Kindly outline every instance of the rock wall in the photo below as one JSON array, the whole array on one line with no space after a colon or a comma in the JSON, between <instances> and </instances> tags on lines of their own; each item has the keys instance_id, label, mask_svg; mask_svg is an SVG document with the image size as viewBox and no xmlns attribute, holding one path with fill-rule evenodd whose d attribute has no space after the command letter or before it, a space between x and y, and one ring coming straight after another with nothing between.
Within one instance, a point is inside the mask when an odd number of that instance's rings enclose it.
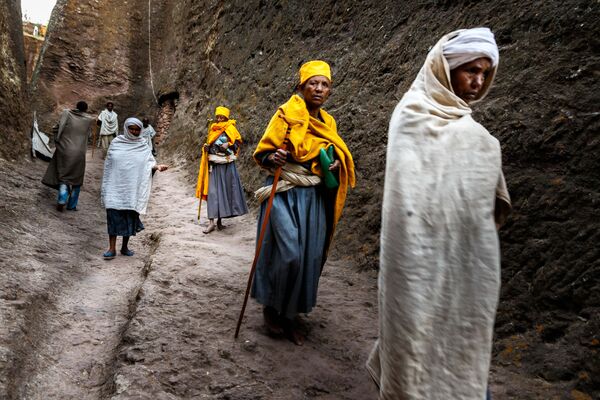
<instances>
[{"instance_id":1,"label":"rock wall","mask_svg":"<svg viewBox=\"0 0 600 400\"><path fill-rule=\"evenodd\" d=\"M25 154L28 147L28 121L29 115L26 101L27 95L27 85L23 44L23 37L21 21L21 9L19 0L0 0L0 135L0 157L11 159Z\"/></svg>"},{"instance_id":2,"label":"rock wall","mask_svg":"<svg viewBox=\"0 0 600 400\"><path fill-rule=\"evenodd\" d=\"M486 25L496 32L502 60L495 85L487 99L475 107L475 116L503 145L505 171L514 203L514 214L501 234L503 251L503 287L497 327L496 361L515 369L557 383L566 383L588 392L599 385L600 282L599 218L600 186L598 153L599 97L595 89L599 73L599 31L600 4L579 0L483 3L470 1L433 1L321 2L319 7L305 7L302 2L253 0L228 2L184 0L168 6L165 13L170 23L162 33L168 40L155 57L157 66L155 85L179 92L180 98L164 149L188 162L192 187L201 145L205 135L205 122L219 103L230 106L245 140L245 151L239 163L244 184L248 193L260 186L263 178L250 155L275 108L292 94L298 67L306 60L320 58L332 63L335 87L326 108L337 118L339 130L354 154L358 178L357 188L351 191L335 243L338 256L346 257L364 267L377 267L381 201L387 126L391 112L418 72L429 48L445 33L458 28Z\"/></svg>"},{"instance_id":3,"label":"rock wall","mask_svg":"<svg viewBox=\"0 0 600 400\"><path fill-rule=\"evenodd\" d=\"M429 48L445 33L458 28L486 25L495 31L502 58L495 85L487 99L475 107L475 116L503 145L505 172L514 203L514 213L501 234L503 251L503 286L497 325L496 362L523 373L598 395L600 333L599 230L600 183L598 153L599 97L595 89L600 71L599 3L580 0L522 2L511 0L489 3L445 0L341 2L321 1L318 7L307 7L305 2L254 0L224 2L219 0L146 1L108 2L59 0L50 27L36 86L36 107L49 124L56 112L84 97L98 111L107 98L113 99L120 116L157 112L156 99L174 114L158 152L188 166L192 191L201 146L206 134L206 121L219 103L229 106L246 143L239 166L247 194L261 185L263 178L250 156L276 106L287 100L295 85L298 67L305 61L316 58L327 60L333 67L334 91L326 107L337 119L339 130L355 156L358 180L357 188L350 192L345 212L336 237L334 253L365 268L377 267L380 213L387 126L391 112L418 72Z\"/></svg>"},{"instance_id":4,"label":"rock wall","mask_svg":"<svg viewBox=\"0 0 600 400\"><path fill-rule=\"evenodd\" d=\"M89 103L91 113L101 112L107 100L113 101L121 124L127 116L147 114L153 115L156 111L148 77L148 33L146 23L147 1L131 0L127 2L111 2L58 0L53 12L41 56L42 61L35 74L32 83L34 96L33 107L38 111L40 126L48 132L63 108L73 108L77 101L83 100Z\"/></svg>"},{"instance_id":5,"label":"rock wall","mask_svg":"<svg viewBox=\"0 0 600 400\"><path fill-rule=\"evenodd\" d=\"M42 47L44 43L47 26L40 24L36 24L28 21L24 21L23 24L24 47L26 71L27 75L27 83L31 82L32 76L37 64Z\"/></svg>"},{"instance_id":6,"label":"rock wall","mask_svg":"<svg viewBox=\"0 0 600 400\"><path fill-rule=\"evenodd\" d=\"M31 80L44 43L44 38L24 33L24 47L25 59L27 78L27 82L30 82Z\"/></svg>"}]
</instances>

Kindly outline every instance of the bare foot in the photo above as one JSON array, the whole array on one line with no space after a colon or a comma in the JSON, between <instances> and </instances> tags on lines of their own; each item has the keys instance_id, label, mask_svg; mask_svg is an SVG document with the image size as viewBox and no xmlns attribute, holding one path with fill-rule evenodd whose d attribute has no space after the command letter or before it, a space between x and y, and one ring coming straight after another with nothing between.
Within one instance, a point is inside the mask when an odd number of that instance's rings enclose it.
<instances>
[{"instance_id":1,"label":"bare foot","mask_svg":"<svg viewBox=\"0 0 600 400\"><path fill-rule=\"evenodd\" d=\"M280 318L277 311L271 307L263 307L263 315L265 324L270 334L275 335L279 335L283 334L284 330L281 324Z\"/></svg>"},{"instance_id":2,"label":"bare foot","mask_svg":"<svg viewBox=\"0 0 600 400\"><path fill-rule=\"evenodd\" d=\"M216 225L214 224L210 224L209 222L209 224L205 230L203 230L203 233L207 234L212 232L216 229Z\"/></svg>"},{"instance_id":3,"label":"bare foot","mask_svg":"<svg viewBox=\"0 0 600 400\"><path fill-rule=\"evenodd\" d=\"M305 339L304 335L295 329L291 331L291 338L292 342L298 346L302 346L304 343Z\"/></svg>"},{"instance_id":4,"label":"bare foot","mask_svg":"<svg viewBox=\"0 0 600 400\"><path fill-rule=\"evenodd\" d=\"M285 319L285 332L288 339L298 346L302 346L304 344L305 338L304 334L299 330L298 323L293 320Z\"/></svg>"},{"instance_id":5,"label":"bare foot","mask_svg":"<svg viewBox=\"0 0 600 400\"><path fill-rule=\"evenodd\" d=\"M226 225L225 227L222 223L221 223L217 224L217 226L218 230L222 230L226 229Z\"/></svg>"}]
</instances>

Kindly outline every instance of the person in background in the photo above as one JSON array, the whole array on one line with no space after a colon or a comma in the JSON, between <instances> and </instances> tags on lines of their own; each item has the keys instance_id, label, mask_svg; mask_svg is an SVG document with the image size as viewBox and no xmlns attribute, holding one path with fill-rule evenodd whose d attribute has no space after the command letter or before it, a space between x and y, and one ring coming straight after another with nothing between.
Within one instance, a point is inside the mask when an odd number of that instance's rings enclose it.
<instances>
[{"instance_id":1,"label":"person in background","mask_svg":"<svg viewBox=\"0 0 600 400\"><path fill-rule=\"evenodd\" d=\"M87 102L79 101L73 110L64 110L61 115L54 139L56 149L41 182L58 190L57 210L62 212L66 206L67 210L76 211L80 190L84 180L86 161L87 144L93 120L92 116L86 114L88 107Z\"/></svg>"},{"instance_id":2,"label":"person in background","mask_svg":"<svg viewBox=\"0 0 600 400\"><path fill-rule=\"evenodd\" d=\"M118 117L117 113L113 109L115 105L111 102L106 102L106 108L97 116L97 125L100 126L100 138L99 145L103 150L104 158L112 140L117 136L118 132Z\"/></svg>"},{"instance_id":3,"label":"person in background","mask_svg":"<svg viewBox=\"0 0 600 400\"><path fill-rule=\"evenodd\" d=\"M146 117L142 118L143 127L141 135L147 142L147 143L151 150L153 155L156 156L156 154L154 142L154 138L156 134L156 132L152 125L150 123L148 118Z\"/></svg>"},{"instance_id":4,"label":"person in background","mask_svg":"<svg viewBox=\"0 0 600 400\"><path fill-rule=\"evenodd\" d=\"M122 236L123 240L120 253L125 256L133 256L134 252L129 247L129 238L145 228L139 216L145 214L150 195L152 171L164 171L169 167L157 164L145 139L140 136L143 126L142 122L135 118L128 118L124 124L124 134L116 137L111 143L105 160L101 191L101 198L107 214L107 227L109 238L109 248L103 255L104 259L113 259L116 255L116 244L117 236Z\"/></svg>"},{"instance_id":5,"label":"person in background","mask_svg":"<svg viewBox=\"0 0 600 400\"><path fill-rule=\"evenodd\" d=\"M230 118L230 109L219 105L215 112L216 123L210 124L207 141L203 148L196 190L196 195L200 200L207 199L207 215L209 219L209 223L203 233L207 234L217 229L223 229L222 219L245 215L248 211L245 196L237 168L235 163L242 144L242 138L236 127L236 121Z\"/></svg>"},{"instance_id":6,"label":"person in background","mask_svg":"<svg viewBox=\"0 0 600 400\"><path fill-rule=\"evenodd\" d=\"M487 27L455 31L442 37L429 53L417 77L392 114L388 135L387 159L383 199L379 280L379 336L366 365L378 386L380 400L420 400L443 399L479 400L486 399L494 322L500 287L500 254L497 230L510 211L511 205L502 170L501 149L498 140L471 117L472 105L483 98L491 87L499 63L499 54L493 34Z\"/></svg>"}]
</instances>

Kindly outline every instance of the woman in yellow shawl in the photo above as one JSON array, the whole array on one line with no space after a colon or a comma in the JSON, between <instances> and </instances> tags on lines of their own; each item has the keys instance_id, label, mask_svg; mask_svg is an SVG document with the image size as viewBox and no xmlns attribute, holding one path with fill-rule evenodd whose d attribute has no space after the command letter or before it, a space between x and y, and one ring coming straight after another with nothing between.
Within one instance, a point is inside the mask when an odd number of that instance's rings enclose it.
<instances>
[{"instance_id":1,"label":"woman in yellow shawl","mask_svg":"<svg viewBox=\"0 0 600 400\"><path fill-rule=\"evenodd\" d=\"M297 313L308 313L316 304L318 282L336 224L340 217L345 200L348 185L353 187L355 181L353 160L347 146L338 134L335 119L321 108L329 96L332 82L329 65L322 61L310 61L301 67L297 91L288 102L280 107L272 118L254 153L254 158L259 165L273 173L277 167L282 167L281 179L278 184L252 288L252 297L265 306L263 312L267 328L273 334L287 333L294 343L301 345L304 339L295 323ZM260 230L273 177L269 175L266 186L257 191L257 196L262 202L258 225ZM281 150L287 130L290 134L286 150ZM328 151L331 158L323 158L320 154Z\"/></svg>"},{"instance_id":2,"label":"woman in yellow shawl","mask_svg":"<svg viewBox=\"0 0 600 400\"><path fill-rule=\"evenodd\" d=\"M221 219L243 215L248 212L246 201L237 169L235 165L242 141L241 135L236 128L236 120L229 119L230 110L222 106L216 107L215 116L216 122L212 124L209 129L207 141L203 148L196 191L196 196L201 200L207 200L207 215L209 219L209 224L203 232L207 234L215 230L224 228Z\"/></svg>"}]
</instances>

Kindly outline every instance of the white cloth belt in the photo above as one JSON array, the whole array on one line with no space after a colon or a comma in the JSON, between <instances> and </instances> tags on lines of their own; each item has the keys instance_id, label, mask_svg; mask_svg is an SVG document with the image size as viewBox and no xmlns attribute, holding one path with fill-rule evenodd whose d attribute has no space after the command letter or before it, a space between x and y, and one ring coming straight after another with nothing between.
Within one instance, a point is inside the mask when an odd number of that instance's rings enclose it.
<instances>
[{"instance_id":1,"label":"white cloth belt","mask_svg":"<svg viewBox=\"0 0 600 400\"><path fill-rule=\"evenodd\" d=\"M208 158L209 162L211 162L217 164L227 164L233 162L237 160L237 156L236 155L224 156L216 154L209 154Z\"/></svg>"},{"instance_id":2,"label":"white cloth belt","mask_svg":"<svg viewBox=\"0 0 600 400\"><path fill-rule=\"evenodd\" d=\"M278 182L276 190L277 193L286 191L298 186L307 187L319 185L322 181L321 177L315 175L309 170L298 164L292 163L286 163L282 168L280 179ZM269 197L272 189L272 184L261 188L254 192L254 197L261 203ZM274 176L274 170L270 169L269 174Z\"/></svg>"}]
</instances>

